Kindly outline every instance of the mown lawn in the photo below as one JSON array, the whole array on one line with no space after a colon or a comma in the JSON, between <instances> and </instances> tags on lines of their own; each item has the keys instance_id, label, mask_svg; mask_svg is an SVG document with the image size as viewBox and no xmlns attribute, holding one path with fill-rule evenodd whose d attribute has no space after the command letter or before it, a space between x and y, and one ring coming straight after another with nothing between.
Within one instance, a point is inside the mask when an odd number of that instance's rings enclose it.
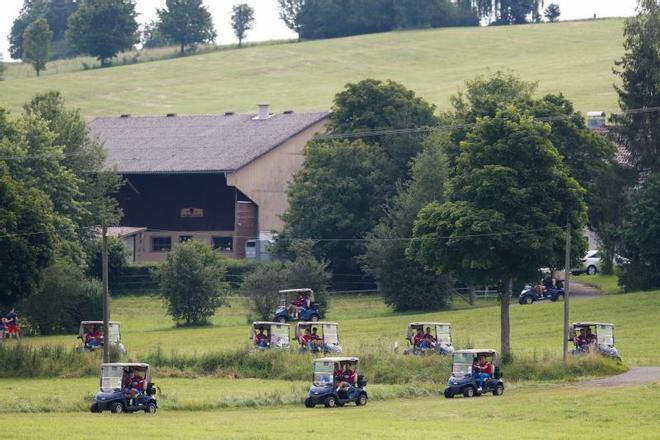
<instances>
[{"instance_id":1,"label":"mown lawn","mask_svg":"<svg viewBox=\"0 0 660 440\"><path fill-rule=\"evenodd\" d=\"M397 343L400 349L406 345L404 339L407 323L414 321L447 321L453 323L454 347L499 347L499 307L495 305L433 313L413 314L396 314L377 295L339 296L331 298L327 320L339 321L341 343L346 354L383 350L391 352ZM140 361L140 356L158 349L165 353L198 354L236 349L248 345L249 329L244 299L232 298L232 308L220 308L213 321L213 326L198 328L177 328L166 315L160 299L151 297L121 297L112 302L112 317L122 322L123 338L131 359ZM660 365L660 354L657 349L660 335L660 291L619 295L607 295L593 298L575 299L571 302L571 321L600 321L613 322L616 326L616 344L625 362L632 365ZM516 356L544 358L560 356L562 345L563 301L555 303L542 303L525 306L513 305L511 311L512 347ZM27 338L24 342L32 344L63 344L69 346L76 344L75 336L64 336Z\"/></svg>"},{"instance_id":2,"label":"mown lawn","mask_svg":"<svg viewBox=\"0 0 660 440\"><path fill-rule=\"evenodd\" d=\"M455 438L540 438L657 439L657 415L660 411L660 384L650 384L641 386L616 388L576 388L553 385L520 387L507 390L502 397L485 396L480 398L448 400L438 397L371 402L365 407L348 406L331 410L320 408L307 410L301 406L228 409L213 411L169 411L164 408L152 416L143 414L125 415L78 413L0 414L0 422L13 438L49 439L58 438L77 439L81 438L112 439L120 437L202 439L208 438L241 439L336 438L340 437L386 439Z\"/></svg>"},{"instance_id":3,"label":"mown lawn","mask_svg":"<svg viewBox=\"0 0 660 440\"><path fill-rule=\"evenodd\" d=\"M613 62L623 54L622 39L623 19L601 20L550 24L492 27L451 28L388 33L300 43L259 46L126 66L47 75L37 78L17 79L0 82L0 106L16 111L36 93L54 89L62 91L69 105L81 108L84 117L119 115L126 113L136 115L220 113L225 111L254 112L256 103L269 102L276 113L288 109L302 111L330 109L334 95L343 89L345 84L366 78L391 79L400 82L443 110L449 108L449 99L469 78L501 69L511 69L527 81L539 81L539 94L563 92L583 112L593 110L614 111L618 109L616 93L612 86L616 79L612 72Z\"/></svg>"}]
</instances>

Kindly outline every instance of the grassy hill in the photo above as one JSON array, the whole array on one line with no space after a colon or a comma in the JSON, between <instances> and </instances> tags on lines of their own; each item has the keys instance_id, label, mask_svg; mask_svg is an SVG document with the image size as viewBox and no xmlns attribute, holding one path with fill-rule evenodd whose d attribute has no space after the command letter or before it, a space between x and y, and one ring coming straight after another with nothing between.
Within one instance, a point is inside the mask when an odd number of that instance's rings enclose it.
<instances>
[{"instance_id":1,"label":"grassy hill","mask_svg":"<svg viewBox=\"0 0 660 440\"><path fill-rule=\"evenodd\" d=\"M218 113L226 111L249 112L257 103L269 102L275 111L290 109L299 111L329 109L334 95L347 83L370 77L399 81L442 109L449 108L448 98L458 90L467 78L501 69L511 69L525 79L539 82L539 93L562 92L574 101L578 110L616 110L616 95L612 87L616 77L612 74L613 61L622 55L623 19L603 20L549 24L479 28L452 28L399 32L290 44L268 45L216 52L195 56L110 68L45 75L40 78L16 79L0 82L0 105L15 111L35 93L53 89L61 90L71 105L80 107L86 117L123 114L162 114L173 112L181 114Z\"/></svg>"}]
</instances>

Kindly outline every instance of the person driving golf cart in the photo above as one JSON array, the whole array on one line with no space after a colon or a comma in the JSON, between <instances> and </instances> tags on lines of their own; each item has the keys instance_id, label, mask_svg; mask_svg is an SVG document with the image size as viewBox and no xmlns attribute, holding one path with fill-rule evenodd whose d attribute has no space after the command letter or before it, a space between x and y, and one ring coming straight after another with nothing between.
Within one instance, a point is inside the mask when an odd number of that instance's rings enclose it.
<instances>
[{"instance_id":1,"label":"person driving golf cart","mask_svg":"<svg viewBox=\"0 0 660 440\"><path fill-rule=\"evenodd\" d=\"M291 320L312 321L318 321L322 315L318 305L315 302L313 289L304 288L302 289L294 289L280 290L280 304L274 314L274 321L283 323Z\"/></svg>"},{"instance_id":2,"label":"person driving golf cart","mask_svg":"<svg viewBox=\"0 0 660 440\"><path fill-rule=\"evenodd\" d=\"M359 406L367 405L367 393L365 389L367 382L365 378L359 374L359 359L348 357L319 358L313 361L313 384L305 401L305 407L312 408L318 404L323 404L327 407L343 406L347 403L352 402Z\"/></svg>"},{"instance_id":3,"label":"person driving golf cart","mask_svg":"<svg viewBox=\"0 0 660 440\"><path fill-rule=\"evenodd\" d=\"M454 349L451 345L451 326L449 323L429 322L413 322L408 325L407 340L411 347L405 350L403 354L424 354L434 352L441 354L448 354L452 353Z\"/></svg>"},{"instance_id":4,"label":"person driving golf cart","mask_svg":"<svg viewBox=\"0 0 660 440\"><path fill-rule=\"evenodd\" d=\"M584 354L593 351L597 352L605 356L610 357L618 361L622 361L614 344L614 325L610 323L588 322L580 322L578 323L573 323L569 335L569 340L575 344L575 348L571 353L575 355Z\"/></svg>"},{"instance_id":5,"label":"person driving golf cart","mask_svg":"<svg viewBox=\"0 0 660 440\"><path fill-rule=\"evenodd\" d=\"M496 351L491 349L470 349L468 350L457 350L452 355L452 374L448 381L448 385L444 392L445 398L452 398L456 395L461 394L466 397L478 396L484 393L490 392L496 396L502 395L504 390L504 385L501 379L501 373L498 365L499 357Z\"/></svg>"},{"instance_id":6,"label":"person driving golf cart","mask_svg":"<svg viewBox=\"0 0 660 440\"><path fill-rule=\"evenodd\" d=\"M256 321L258 322L253 322L251 332L250 338L258 349L262 350L270 348L280 348L287 349L290 345L290 325L277 322L268 322Z\"/></svg>"},{"instance_id":7,"label":"person driving golf cart","mask_svg":"<svg viewBox=\"0 0 660 440\"><path fill-rule=\"evenodd\" d=\"M121 340L120 322L116 321L108 321L108 327L109 331L107 337L103 332L103 321L81 321L79 329L78 338L82 340L83 345L78 350L94 351L102 347L107 339L111 347L124 354L126 350Z\"/></svg>"},{"instance_id":8,"label":"person driving golf cart","mask_svg":"<svg viewBox=\"0 0 660 440\"><path fill-rule=\"evenodd\" d=\"M108 410L114 413L143 411L149 413L154 413L157 409L157 403L155 398L156 390L155 385L151 380L151 370L149 364L137 363L102 363L100 387L94 402L90 407L91 412L98 413Z\"/></svg>"}]
</instances>

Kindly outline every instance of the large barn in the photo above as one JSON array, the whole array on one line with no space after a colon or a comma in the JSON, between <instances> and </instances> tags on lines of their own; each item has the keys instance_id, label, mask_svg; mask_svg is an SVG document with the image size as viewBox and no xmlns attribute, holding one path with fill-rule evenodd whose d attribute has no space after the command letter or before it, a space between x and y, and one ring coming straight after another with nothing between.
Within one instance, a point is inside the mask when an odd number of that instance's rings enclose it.
<instances>
[{"instance_id":1,"label":"large barn","mask_svg":"<svg viewBox=\"0 0 660 440\"><path fill-rule=\"evenodd\" d=\"M305 113L286 112L273 114L262 104L256 114L236 114L187 116L135 117L127 115L98 118L90 123L91 133L103 142L107 155L106 164L120 173L125 178L125 183L117 197L124 214L119 228L114 228L112 232L125 241L133 262L159 261L180 243L190 239L205 241L224 254L237 258L245 258L247 241L252 247L257 239L269 239L273 232L282 230L281 214L287 209L287 187L293 176L303 165L305 145L315 134L325 132L329 112Z\"/></svg>"}]
</instances>

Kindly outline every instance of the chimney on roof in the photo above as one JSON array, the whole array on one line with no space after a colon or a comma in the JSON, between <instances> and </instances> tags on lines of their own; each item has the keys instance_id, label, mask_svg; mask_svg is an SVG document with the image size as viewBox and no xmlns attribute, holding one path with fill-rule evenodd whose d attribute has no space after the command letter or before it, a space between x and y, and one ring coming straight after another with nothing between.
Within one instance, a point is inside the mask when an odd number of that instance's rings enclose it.
<instances>
[{"instance_id":1,"label":"chimney on roof","mask_svg":"<svg viewBox=\"0 0 660 440\"><path fill-rule=\"evenodd\" d=\"M120 117L123 118L129 118L130 116L130 114L121 114Z\"/></svg>"},{"instance_id":2,"label":"chimney on roof","mask_svg":"<svg viewBox=\"0 0 660 440\"><path fill-rule=\"evenodd\" d=\"M235 115L235 112L231 111L228 111L223 114L226 116L231 116Z\"/></svg>"},{"instance_id":3,"label":"chimney on roof","mask_svg":"<svg viewBox=\"0 0 660 440\"><path fill-rule=\"evenodd\" d=\"M256 119L261 120L265 120L269 118L269 104L259 104L258 107L258 111Z\"/></svg>"},{"instance_id":4,"label":"chimney on roof","mask_svg":"<svg viewBox=\"0 0 660 440\"><path fill-rule=\"evenodd\" d=\"M295 112L292 110L286 110L282 113L289 115L289 114L293 114Z\"/></svg>"},{"instance_id":5,"label":"chimney on roof","mask_svg":"<svg viewBox=\"0 0 660 440\"><path fill-rule=\"evenodd\" d=\"M175 113L168 113L167 112L166 117L176 117L177 114Z\"/></svg>"}]
</instances>

